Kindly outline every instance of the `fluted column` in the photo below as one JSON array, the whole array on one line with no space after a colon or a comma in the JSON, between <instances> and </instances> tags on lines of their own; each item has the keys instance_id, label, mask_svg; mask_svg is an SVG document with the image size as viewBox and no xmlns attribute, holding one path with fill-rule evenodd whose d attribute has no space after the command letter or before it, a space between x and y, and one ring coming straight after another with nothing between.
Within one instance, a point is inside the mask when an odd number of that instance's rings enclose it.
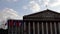
<instances>
[{"instance_id":1,"label":"fluted column","mask_svg":"<svg viewBox=\"0 0 60 34\"><path fill-rule=\"evenodd\" d=\"M60 34L60 22L58 22L58 26L59 34Z\"/></svg>"},{"instance_id":2,"label":"fluted column","mask_svg":"<svg viewBox=\"0 0 60 34\"><path fill-rule=\"evenodd\" d=\"M55 34L57 34L56 22L54 22L54 26Z\"/></svg>"},{"instance_id":3,"label":"fluted column","mask_svg":"<svg viewBox=\"0 0 60 34\"><path fill-rule=\"evenodd\" d=\"M9 23L8 26L8 34L11 34L11 31Z\"/></svg>"},{"instance_id":4,"label":"fluted column","mask_svg":"<svg viewBox=\"0 0 60 34\"><path fill-rule=\"evenodd\" d=\"M55 34L57 34L56 22L54 22Z\"/></svg>"},{"instance_id":5,"label":"fluted column","mask_svg":"<svg viewBox=\"0 0 60 34\"><path fill-rule=\"evenodd\" d=\"M35 34L35 22L33 22L33 34Z\"/></svg>"},{"instance_id":6,"label":"fluted column","mask_svg":"<svg viewBox=\"0 0 60 34\"><path fill-rule=\"evenodd\" d=\"M44 30L43 21L42 24L42 34L44 34Z\"/></svg>"},{"instance_id":7,"label":"fluted column","mask_svg":"<svg viewBox=\"0 0 60 34\"><path fill-rule=\"evenodd\" d=\"M46 21L46 34L48 34L48 23Z\"/></svg>"},{"instance_id":8,"label":"fluted column","mask_svg":"<svg viewBox=\"0 0 60 34\"><path fill-rule=\"evenodd\" d=\"M26 22L24 22L24 34L26 34Z\"/></svg>"},{"instance_id":9,"label":"fluted column","mask_svg":"<svg viewBox=\"0 0 60 34\"><path fill-rule=\"evenodd\" d=\"M12 27L12 34L13 34L13 25Z\"/></svg>"},{"instance_id":10,"label":"fluted column","mask_svg":"<svg viewBox=\"0 0 60 34\"><path fill-rule=\"evenodd\" d=\"M24 30L23 32L24 28L24 22L22 25L22 34L24 34Z\"/></svg>"},{"instance_id":11,"label":"fluted column","mask_svg":"<svg viewBox=\"0 0 60 34\"><path fill-rule=\"evenodd\" d=\"M30 34L30 21L28 24L28 34Z\"/></svg>"},{"instance_id":12,"label":"fluted column","mask_svg":"<svg viewBox=\"0 0 60 34\"><path fill-rule=\"evenodd\" d=\"M53 34L52 27L52 22L50 22L50 28L51 34Z\"/></svg>"},{"instance_id":13,"label":"fluted column","mask_svg":"<svg viewBox=\"0 0 60 34\"><path fill-rule=\"evenodd\" d=\"M15 24L15 34L17 34L17 26Z\"/></svg>"},{"instance_id":14,"label":"fluted column","mask_svg":"<svg viewBox=\"0 0 60 34\"><path fill-rule=\"evenodd\" d=\"M37 26L38 34L39 34L39 22L37 22Z\"/></svg>"}]
</instances>

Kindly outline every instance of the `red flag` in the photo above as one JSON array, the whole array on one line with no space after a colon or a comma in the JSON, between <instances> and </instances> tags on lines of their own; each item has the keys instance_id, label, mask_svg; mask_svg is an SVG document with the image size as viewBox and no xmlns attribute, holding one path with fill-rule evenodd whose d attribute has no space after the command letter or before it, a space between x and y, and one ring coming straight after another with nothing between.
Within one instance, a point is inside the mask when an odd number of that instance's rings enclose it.
<instances>
[{"instance_id":1,"label":"red flag","mask_svg":"<svg viewBox=\"0 0 60 34\"><path fill-rule=\"evenodd\" d=\"M16 26L19 27L19 23L16 23Z\"/></svg>"},{"instance_id":2,"label":"red flag","mask_svg":"<svg viewBox=\"0 0 60 34\"><path fill-rule=\"evenodd\" d=\"M17 23L16 21L16 26L19 27L20 27L21 23L18 21Z\"/></svg>"},{"instance_id":3,"label":"red flag","mask_svg":"<svg viewBox=\"0 0 60 34\"><path fill-rule=\"evenodd\" d=\"M9 26L11 26L11 28L14 24L12 19L10 22L9 20Z\"/></svg>"}]
</instances>

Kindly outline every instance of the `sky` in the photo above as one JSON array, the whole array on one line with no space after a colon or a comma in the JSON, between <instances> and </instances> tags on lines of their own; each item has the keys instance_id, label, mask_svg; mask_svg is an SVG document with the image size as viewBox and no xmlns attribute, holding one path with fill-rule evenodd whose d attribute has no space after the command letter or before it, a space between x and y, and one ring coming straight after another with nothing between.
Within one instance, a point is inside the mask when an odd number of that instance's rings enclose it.
<instances>
[{"instance_id":1,"label":"sky","mask_svg":"<svg viewBox=\"0 0 60 34\"><path fill-rule=\"evenodd\" d=\"M15 14L20 16L20 19L23 19L23 16L26 15L38 12L45 10L48 8L48 9L58 12L60 12L60 0L0 0L0 13L5 11L6 12L10 11L10 12L14 11L12 12L15 13ZM47 4L47 8L46 6ZM5 16L7 16L6 14Z\"/></svg>"},{"instance_id":2,"label":"sky","mask_svg":"<svg viewBox=\"0 0 60 34\"><path fill-rule=\"evenodd\" d=\"M8 27L4 25L7 21L9 19L23 19L23 18L24 15L28 15L34 13L42 11L47 9L60 13L60 0L0 0L0 28L6 29Z\"/></svg>"}]
</instances>

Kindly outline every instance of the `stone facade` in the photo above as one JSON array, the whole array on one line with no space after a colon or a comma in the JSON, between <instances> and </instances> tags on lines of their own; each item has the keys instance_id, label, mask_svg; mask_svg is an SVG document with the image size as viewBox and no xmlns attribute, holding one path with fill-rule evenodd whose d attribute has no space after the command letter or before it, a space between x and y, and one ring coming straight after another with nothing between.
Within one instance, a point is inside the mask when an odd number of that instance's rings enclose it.
<instances>
[{"instance_id":1,"label":"stone facade","mask_svg":"<svg viewBox=\"0 0 60 34\"><path fill-rule=\"evenodd\" d=\"M23 21L21 20L14 20L10 19L12 20L8 20L8 34L22 34L23 30L23 26L22 25ZM11 25L11 23L12 23L12 24Z\"/></svg>"},{"instance_id":2,"label":"stone facade","mask_svg":"<svg viewBox=\"0 0 60 34\"><path fill-rule=\"evenodd\" d=\"M51 10L47 10L49 9L36 13L28 15L25 15L23 18L23 20L25 24L24 23L25 29L24 27L25 31L24 29L25 34L60 34L60 13L55 12Z\"/></svg>"}]
</instances>

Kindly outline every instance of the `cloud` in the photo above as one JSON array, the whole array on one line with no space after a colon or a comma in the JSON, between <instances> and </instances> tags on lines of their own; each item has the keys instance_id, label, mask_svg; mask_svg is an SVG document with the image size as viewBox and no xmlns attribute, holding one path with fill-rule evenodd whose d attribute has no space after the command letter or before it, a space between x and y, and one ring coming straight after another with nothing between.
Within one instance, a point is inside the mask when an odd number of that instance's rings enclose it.
<instances>
[{"instance_id":1,"label":"cloud","mask_svg":"<svg viewBox=\"0 0 60 34\"><path fill-rule=\"evenodd\" d=\"M44 4L47 5L48 5L50 0L44 0Z\"/></svg>"},{"instance_id":2,"label":"cloud","mask_svg":"<svg viewBox=\"0 0 60 34\"><path fill-rule=\"evenodd\" d=\"M1 12L3 16L4 17L8 19L20 19L20 15L18 15L18 13L12 9L6 8Z\"/></svg>"},{"instance_id":3,"label":"cloud","mask_svg":"<svg viewBox=\"0 0 60 34\"><path fill-rule=\"evenodd\" d=\"M36 12L41 11L42 8L42 10L45 9L49 8L47 9L55 7L60 5L60 0L30 0L30 1L27 5L23 6L23 9L27 10L25 9L30 10L33 12ZM47 7L46 8L46 6L47 6Z\"/></svg>"},{"instance_id":4,"label":"cloud","mask_svg":"<svg viewBox=\"0 0 60 34\"><path fill-rule=\"evenodd\" d=\"M14 1L12 2L17 2L19 0L6 0L6 1L11 2Z\"/></svg>"},{"instance_id":5,"label":"cloud","mask_svg":"<svg viewBox=\"0 0 60 34\"><path fill-rule=\"evenodd\" d=\"M30 11L31 10L34 12L40 11L40 5L34 1L31 1L29 7L30 7Z\"/></svg>"},{"instance_id":6,"label":"cloud","mask_svg":"<svg viewBox=\"0 0 60 34\"><path fill-rule=\"evenodd\" d=\"M36 12L40 11L40 5L38 3L34 1L31 1L28 3L29 4L24 7L25 10L28 9L32 11L32 12Z\"/></svg>"},{"instance_id":7,"label":"cloud","mask_svg":"<svg viewBox=\"0 0 60 34\"><path fill-rule=\"evenodd\" d=\"M23 6L22 8L24 9L28 9L27 6Z\"/></svg>"},{"instance_id":8,"label":"cloud","mask_svg":"<svg viewBox=\"0 0 60 34\"><path fill-rule=\"evenodd\" d=\"M58 0L55 2L50 4L51 7L54 7L60 5L60 0Z\"/></svg>"},{"instance_id":9,"label":"cloud","mask_svg":"<svg viewBox=\"0 0 60 34\"><path fill-rule=\"evenodd\" d=\"M19 16L17 12L12 9L8 8L3 9L0 13L0 28L3 28L4 30L4 27L2 27L6 22L7 24L7 20L10 19L20 20L21 18L20 14ZM6 29L6 28L5 27L5 29Z\"/></svg>"}]
</instances>

